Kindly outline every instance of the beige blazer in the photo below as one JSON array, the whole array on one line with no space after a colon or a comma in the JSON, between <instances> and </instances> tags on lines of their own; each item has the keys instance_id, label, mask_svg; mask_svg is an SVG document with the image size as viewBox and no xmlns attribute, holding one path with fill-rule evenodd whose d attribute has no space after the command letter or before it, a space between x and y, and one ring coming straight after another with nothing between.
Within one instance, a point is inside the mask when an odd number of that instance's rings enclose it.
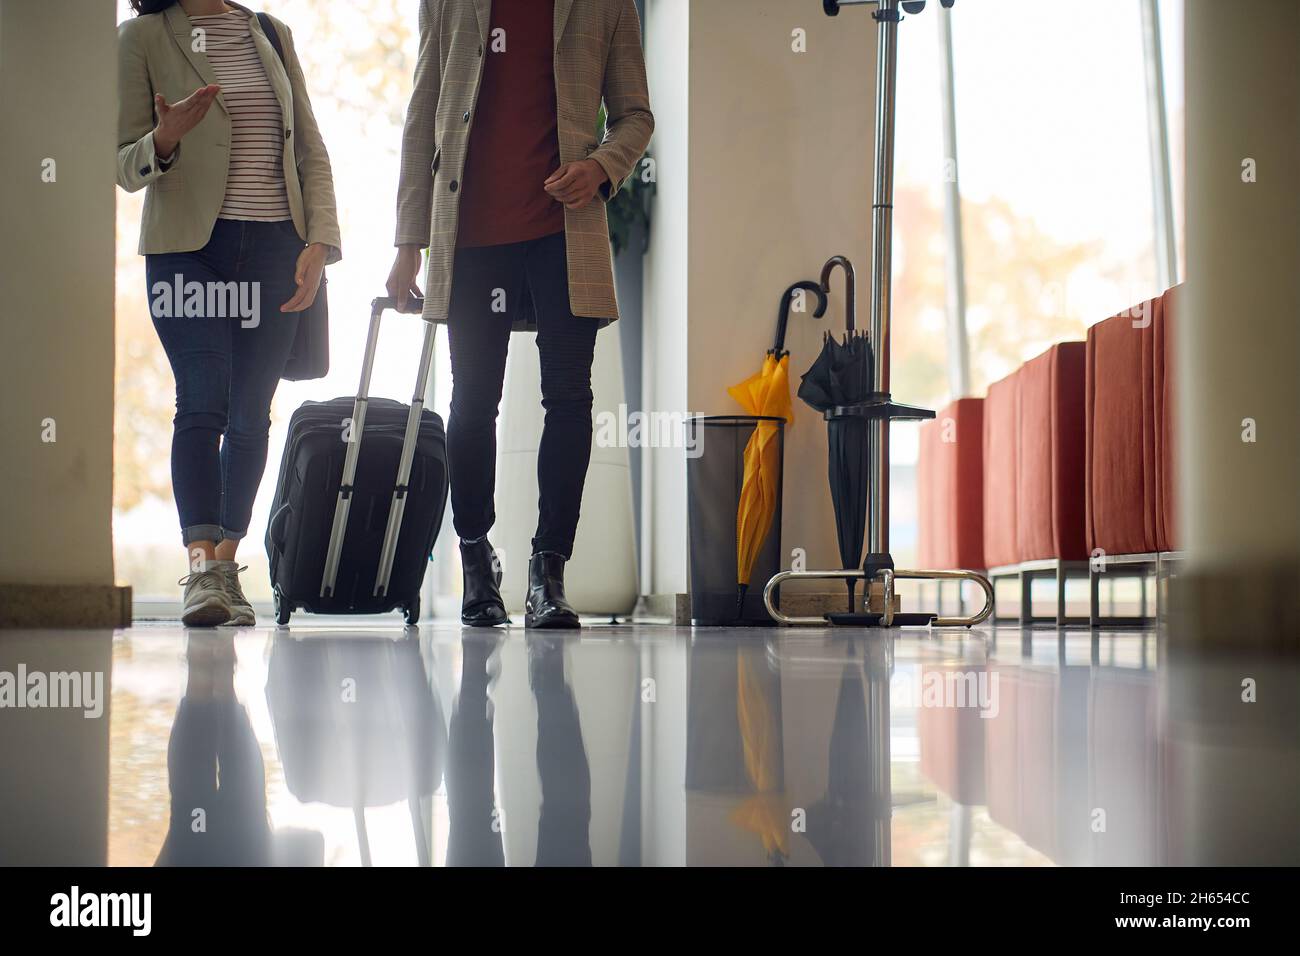
<instances>
[{"instance_id":1,"label":"beige blazer","mask_svg":"<svg viewBox=\"0 0 1300 956\"><path fill-rule=\"evenodd\" d=\"M419 19L420 39L413 91L404 126L397 206L396 244L416 244L429 250L424 319L445 322L450 298L462 175L488 38L491 0L421 0ZM605 201L627 180L646 148L653 129L637 13L633 0L554 0L554 37L559 149L562 164L589 157L601 164L610 179L600 193ZM574 314L612 320L618 318L604 201L565 211L570 307ZM596 121L603 98L608 122L602 139L597 137ZM514 327L525 327L526 318L520 318Z\"/></svg>"},{"instance_id":2,"label":"beige blazer","mask_svg":"<svg viewBox=\"0 0 1300 956\"><path fill-rule=\"evenodd\" d=\"M152 97L160 92L170 104L181 100L205 84L218 83L205 52L192 49L191 22L178 3L159 13L137 17L119 26L119 141L117 183L130 193L146 188L139 248L141 254L193 251L206 246L224 199L229 163L230 117L221 94L198 125L184 137L171 164L162 168L155 153L152 132L156 122ZM286 147L283 154L285 184L293 223L304 242L330 245L329 263L342 257L330 161L311 108L304 78L288 26L274 19L288 69L287 73L255 16L249 28L282 112Z\"/></svg>"}]
</instances>

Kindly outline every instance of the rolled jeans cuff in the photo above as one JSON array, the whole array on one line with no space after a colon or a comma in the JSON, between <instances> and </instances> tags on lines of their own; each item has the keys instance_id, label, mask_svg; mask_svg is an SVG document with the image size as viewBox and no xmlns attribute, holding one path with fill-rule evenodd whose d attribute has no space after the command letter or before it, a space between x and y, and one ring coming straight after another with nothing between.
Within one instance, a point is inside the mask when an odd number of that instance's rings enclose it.
<instances>
[{"instance_id":1,"label":"rolled jeans cuff","mask_svg":"<svg viewBox=\"0 0 1300 956\"><path fill-rule=\"evenodd\" d=\"M223 528L221 530L221 540L242 540L247 534L247 530L241 531L234 531Z\"/></svg>"},{"instance_id":2,"label":"rolled jeans cuff","mask_svg":"<svg viewBox=\"0 0 1300 956\"><path fill-rule=\"evenodd\" d=\"M202 524L189 526L182 529L183 544L187 546L196 541L208 541L219 542L223 537L223 531L219 525L211 524Z\"/></svg>"}]
</instances>

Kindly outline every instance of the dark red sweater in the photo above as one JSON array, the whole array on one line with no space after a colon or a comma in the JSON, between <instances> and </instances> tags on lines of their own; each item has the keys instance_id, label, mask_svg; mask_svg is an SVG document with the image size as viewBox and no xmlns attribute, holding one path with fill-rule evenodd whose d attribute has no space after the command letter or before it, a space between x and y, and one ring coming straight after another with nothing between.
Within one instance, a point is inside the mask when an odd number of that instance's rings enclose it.
<instances>
[{"instance_id":1,"label":"dark red sweater","mask_svg":"<svg viewBox=\"0 0 1300 956\"><path fill-rule=\"evenodd\" d=\"M557 129L557 113L553 56L553 0L493 0L489 35L484 47L484 69L477 101L472 117L459 217L457 243L459 247L489 246L530 240L564 230L564 207L544 190L543 183L560 165Z\"/></svg>"}]
</instances>

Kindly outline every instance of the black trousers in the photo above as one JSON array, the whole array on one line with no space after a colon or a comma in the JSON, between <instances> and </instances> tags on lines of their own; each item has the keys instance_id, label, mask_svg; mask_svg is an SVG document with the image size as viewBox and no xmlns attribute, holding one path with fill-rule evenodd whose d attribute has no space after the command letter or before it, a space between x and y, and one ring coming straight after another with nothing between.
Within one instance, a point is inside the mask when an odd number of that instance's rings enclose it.
<instances>
[{"instance_id":1,"label":"black trousers","mask_svg":"<svg viewBox=\"0 0 1300 956\"><path fill-rule=\"evenodd\" d=\"M512 325L530 288L536 319L541 378L541 399L545 414L538 459L539 515L532 550L571 555L592 443L592 413L591 368L599 319L572 315L570 308L565 236L561 232L538 239L497 246L458 249L455 256L448 326L453 385L447 436L454 528L461 538L476 538L488 533L495 520L496 425Z\"/></svg>"}]
</instances>

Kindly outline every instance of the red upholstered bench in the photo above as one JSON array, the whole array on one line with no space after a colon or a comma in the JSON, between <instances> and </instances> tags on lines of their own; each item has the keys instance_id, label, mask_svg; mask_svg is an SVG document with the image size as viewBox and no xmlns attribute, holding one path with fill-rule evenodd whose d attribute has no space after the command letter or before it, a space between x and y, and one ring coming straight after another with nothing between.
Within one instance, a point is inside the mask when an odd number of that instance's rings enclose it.
<instances>
[{"instance_id":1,"label":"red upholstered bench","mask_svg":"<svg viewBox=\"0 0 1300 956\"><path fill-rule=\"evenodd\" d=\"M1176 316L1182 285L1170 289L1161 297L1153 319L1154 392L1156 488L1156 543L1158 550L1163 552L1176 551L1180 545L1175 522L1176 467L1174 411L1175 398L1174 379L1174 340Z\"/></svg>"},{"instance_id":2,"label":"red upholstered bench","mask_svg":"<svg viewBox=\"0 0 1300 956\"><path fill-rule=\"evenodd\" d=\"M1087 339L1086 405L1086 543L1093 561L1091 622L1095 625L1150 624L1153 616L1148 613L1146 578L1157 566L1156 554L1161 548L1161 461L1171 449L1172 429L1167 437L1160 437L1162 415L1170 420L1165 354L1167 334L1163 297L1158 297L1090 327ZM1103 619L1098 608L1098 587L1103 574L1140 578L1142 580L1139 615ZM1172 486L1172 459L1168 460L1169 481Z\"/></svg>"},{"instance_id":3,"label":"red upholstered bench","mask_svg":"<svg viewBox=\"0 0 1300 956\"><path fill-rule=\"evenodd\" d=\"M983 549L986 566L990 568L1016 564L1020 559L1017 533L1018 511L1017 488L1020 381L1020 369L990 386L984 403L983 431L984 484L983 489Z\"/></svg>"},{"instance_id":4,"label":"red upholstered bench","mask_svg":"<svg viewBox=\"0 0 1300 956\"><path fill-rule=\"evenodd\" d=\"M1020 559L1017 531L1019 510L1017 493L1020 390L1020 368L1010 375L989 386L984 406L983 451L984 455L983 520L984 559L987 568L996 569L1018 564ZM999 614L995 603L993 623L1018 620L1018 616ZM992 582L996 588L999 578L994 576Z\"/></svg>"},{"instance_id":5,"label":"red upholstered bench","mask_svg":"<svg viewBox=\"0 0 1300 956\"><path fill-rule=\"evenodd\" d=\"M983 541L983 398L961 398L949 404L921 426L918 461L918 566L931 569L980 569L984 568Z\"/></svg>"},{"instance_id":6,"label":"red upholstered bench","mask_svg":"<svg viewBox=\"0 0 1300 956\"><path fill-rule=\"evenodd\" d=\"M1084 412L1086 344L1081 341L1056 344L1021 367L1019 375L1020 390L1017 541L1020 561L1048 559L1083 560L1087 557L1084 529L1085 515L1084 486L1085 434Z\"/></svg>"},{"instance_id":7,"label":"red upholstered bench","mask_svg":"<svg viewBox=\"0 0 1300 956\"><path fill-rule=\"evenodd\" d=\"M1056 624L1087 623L1087 617L1066 615L1065 590L1067 577L1086 578L1088 570L1085 536L1085 428L1084 417L1086 342L1060 342L1022 366L1019 372L1018 460L1016 497L1018 508L1016 532L1022 594L1021 625L1050 621ZM1051 579L1055 588L1056 605L1051 614L1035 614L1029 590L1036 579Z\"/></svg>"},{"instance_id":8,"label":"red upholstered bench","mask_svg":"<svg viewBox=\"0 0 1300 956\"><path fill-rule=\"evenodd\" d=\"M1087 339L1086 396L1087 546L1090 552L1100 549L1110 556L1156 552L1156 428L1154 374L1154 315L1160 299L1146 301L1141 308L1105 320L1089 328Z\"/></svg>"},{"instance_id":9,"label":"red upholstered bench","mask_svg":"<svg viewBox=\"0 0 1300 956\"><path fill-rule=\"evenodd\" d=\"M1156 542L1161 555L1157 564L1157 616L1161 617L1167 605L1168 582L1175 575L1181 542L1176 521L1177 471L1175 417L1175 364L1174 347L1179 301L1183 293L1181 284L1165 292L1154 322L1154 386L1155 390L1157 495Z\"/></svg>"}]
</instances>

